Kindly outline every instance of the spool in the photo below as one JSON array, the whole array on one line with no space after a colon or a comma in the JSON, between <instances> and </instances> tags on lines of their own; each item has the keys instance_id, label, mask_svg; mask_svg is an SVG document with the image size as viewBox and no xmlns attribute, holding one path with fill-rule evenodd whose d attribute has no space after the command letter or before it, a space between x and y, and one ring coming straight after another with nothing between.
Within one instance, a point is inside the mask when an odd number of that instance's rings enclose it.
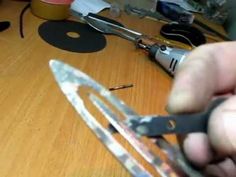
<instances>
[{"instance_id":1,"label":"spool","mask_svg":"<svg viewBox=\"0 0 236 177\"><path fill-rule=\"evenodd\" d=\"M72 0L43 0L45 1L39 0L32 0L31 5L31 10L33 14L41 18L49 20L63 20L69 17L69 10Z\"/></svg>"}]
</instances>

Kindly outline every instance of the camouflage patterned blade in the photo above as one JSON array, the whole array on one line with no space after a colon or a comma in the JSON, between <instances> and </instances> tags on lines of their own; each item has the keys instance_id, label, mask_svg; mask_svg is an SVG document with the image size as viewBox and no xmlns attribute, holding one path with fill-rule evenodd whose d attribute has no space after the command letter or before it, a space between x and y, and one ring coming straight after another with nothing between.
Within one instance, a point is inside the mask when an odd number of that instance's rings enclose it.
<instances>
[{"instance_id":1,"label":"camouflage patterned blade","mask_svg":"<svg viewBox=\"0 0 236 177\"><path fill-rule=\"evenodd\" d=\"M135 134L130 128L131 127L127 127L127 121L121 121L106 105L106 104L95 95L91 93L89 96L91 100L94 104L103 114L107 119L120 134L127 139L140 154L144 157L149 154L149 156L145 158L147 159L145 160L151 159L148 157L153 157L152 153L148 151L147 152L146 154L143 154L146 147L140 142L138 137ZM183 176L199 177L203 177L203 175L199 172L195 170L192 166L187 163L187 161L181 152L178 147L173 146L167 142L164 138L160 136L161 137L151 138L149 139L155 144L166 154L169 161L172 164L177 168L179 172L182 172ZM148 163L152 164L154 162L158 162L159 158L155 158L157 159ZM159 173L163 176L164 176L163 171ZM168 168L168 164L163 163L162 161L163 166L165 164Z\"/></svg>"},{"instance_id":2,"label":"camouflage patterned blade","mask_svg":"<svg viewBox=\"0 0 236 177\"><path fill-rule=\"evenodd\" d=\"M163 136L161 136L154 138L150 138L151 141L156 145L166 154L168 159L171 163L173 165L181 172L186 176L191 177L203 177L202 173L193 168L187 161L179 148L174 147L174 146L167 142ZM113 105L124 115L127 119L124 121L120 122L116 122L116 124L118 123L119 125L112 124L117 130L121 129L117 127L121 126L122 128L126 127L129 123L133 118L144 117L142 116L141 116L136 113L122 102L117 102L113 100ZM102 113L106 116L108 120L109 120L111 124L113 122L108 118L111 117L115 117L111 111L111 110L107 109L104 103L93 95L91 95L90 98ZM153 161L159 165L163 164L162 168L163 167L164 167L166 163L161 161L159 161L158 157ZM132 138L130 138L128 134L131 133L131 137L133 133L129 132L124 132L127 134L124 137L126 136L128 141L132 141ZM138 144L137 144L133 147L138 151L140 151L136 148L139 148ZM171 167L167 166L167 170L170 174L170 168ZM145 154L141 154L141 153L145 153L143 152L140 153L144 158ZM164 171L161 167L160 170ZM129 129L125 128L125 131ZM120 134L121 133L123 131L119 131ZM151 152L147 152L148 155ZM143 147L143 145L140 146ZM112 120L115 121L117 120Z\"/></svg>"},{"instance_id":3,"label":"camouflage patterned blade","mask_svg":"<svg viewBox=\"0 0 236 177\"><path fill-rule=\"evenodd\" d=\"M91 92L89 98L92 102L100 111L105 117L108 121L139 153L145 160L151 164L162 177L177 177L179 176L172 167L169 163L165 162L157 156L151 152L147 146L141 141L139 136L130 128L127 122L134 117L141 117L123 102L113 95L106 89L84 73L60 61L52 60L50 62L50 66L59 85L61 89L71 103L74 107L81 117L86 123L94 132L101 141L113 154L128 170L133 176L153 176L145 170L114 138L107 129L103 128L99 122L91 114L86 107L83 100L79 95L78 92L81 86L85 86L91 88L97 92L100 96L116 108L125 117L126 121L120 120L105 103ZM172 154L170 150L167 150L167 146L159 146L165 144L161 141L158 145L159 140L158 139L154 142L163 150L166 151L173 164L183 163L187 168L189 164L179 158L175 158L176 156ZM175 153L181 153L178 149ZM170 147L171 147L171 144L166 144ZM187 174L187 176L193 176Z\"/></svg>"},{"instance_id":4,"label":"camouflage patterned blade","mask_svg":"<svg viewBox=\"0 0 236 177\"><path fill-rule=\"evenodd\" d=\"M154 144L156 144L159 148L163 150L163 151L167 156L169 161L175 165L177 167L185 174L192 177L204 177L204 175L200 172L195 169L190 165L188 164L187 160L184 156L179 149L180 148L176 146L172 146L162 137L158 137L154 139L152 139L152 140Z\"/></svg>"},{"instance_id":5,"label":"camouflage patterned blade","mask_svg":"<svg viewBox=\"0 0 236 177\"><path fill-rule=\"evenodd\" d=\"M80 86L83 85L89 86L93 88L98 91L102 95L109 95L110 93L104 89L99 85L97 85L95 81L91 80L88 76L81 72L59 61L51 60L50 62L50 66L55 78L64 94L73 106L77 112L81 115L81 117L85 122L88 126L96 135L101 141L110 151L126 168L132 176L137 177L152 177L152 175L148 172L116 141L109 131L102 127L102 126L90 113L86 108L82 99L78 95L77 93Z\"/></svg>"},{"instance_id":6,"label":"camouflage patterned blade","mask_svg":"<svg viewBox=\"0 0 236 177\"><path fill-rule=\"evenodd\" d=\"M178 176L174 171L170 165L163 161L149 150L136 134L135 132L126 125L125 121L120 120L117 116L103 101L93 94L91 93L89 96L91 100L94 104L106 118L109 122L136 150L145 160L151 164L162 177L176 177Z\"/></svg>"}]
</instances>

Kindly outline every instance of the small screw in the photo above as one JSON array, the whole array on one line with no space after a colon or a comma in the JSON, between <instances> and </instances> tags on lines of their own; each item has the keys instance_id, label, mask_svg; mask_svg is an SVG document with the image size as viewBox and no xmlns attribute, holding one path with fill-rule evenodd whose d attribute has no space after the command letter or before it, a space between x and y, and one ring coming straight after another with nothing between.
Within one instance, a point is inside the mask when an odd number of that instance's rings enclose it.
<instances>
[{"instance_id":1,"label":"small screw","mask_svg":"<svg viewBox=\"0 0 236 177\"><path fill-rule=\"evenodd\" d=\"M142 125L141 125L137 127L136 130L139 134L144 135L142 134L147 134L149 130L148 129L146 126Z\"/></svg>"}]
</instances>

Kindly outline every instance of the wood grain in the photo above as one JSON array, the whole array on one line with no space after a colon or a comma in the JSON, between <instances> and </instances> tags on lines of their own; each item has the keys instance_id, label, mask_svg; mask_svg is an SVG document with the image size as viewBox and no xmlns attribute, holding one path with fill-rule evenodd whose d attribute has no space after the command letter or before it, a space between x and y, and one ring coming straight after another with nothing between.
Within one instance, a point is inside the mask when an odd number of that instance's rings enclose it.
<instances>
[{"instance_id":1,"label":"wood grain","mask_svg":"<svg viewBox=\"0 0 236 177\"><path fill-rule=\"evenodd\" d=\"M62 93L59 89L48 66L49 59L59 59L76 67L85 72L106 87L111 87L119 85L132 83L135 87L123 90L115 91L114 94L124 101L140 114L166 114L165 107L172 80L161 68L149 60L147 55L143 51L136 49L132 43L118 37L110 35L106 36L107 40L107 46L102 51L84 54L64 51L49 45L40 38L37 31L40 24L45 21L32 15L29 10L25 13L24 20L24 28L25 38L21 39L19 33L19 15L21 10L26 4L25 2L13 1L3 1L0 7L1 16L0 21L9 20L12 26L7 30L0 33L0 44L1 48L0 61L0 177L44 177L48 176L55 177L126 177L130 175L127 172L105 148L98 140L75 112ZM155 35L159 32L160 24L154 21L141 19L123 14L118 20L127 26L138 31L146 34ZM170 136L169 139L175 142L175 137ZM128 149L132 149L125 143L124 143Z\"/></svg>"}]
</instances>

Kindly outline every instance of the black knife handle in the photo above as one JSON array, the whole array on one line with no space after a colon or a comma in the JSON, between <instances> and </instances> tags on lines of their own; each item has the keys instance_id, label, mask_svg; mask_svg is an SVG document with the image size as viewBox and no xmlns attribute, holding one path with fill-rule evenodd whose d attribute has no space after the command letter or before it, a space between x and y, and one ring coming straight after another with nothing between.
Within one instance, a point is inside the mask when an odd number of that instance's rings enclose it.
<instances>
[{"instance_id":1,"label":"black knife handle","mask_svg":"<svg viewBox=\"0 0 236 177\"><path fill-rule=\"evenodd\" d=\"M152 137L164 134L184 134L196 132L207 132L208 124L209 119L210 115L215 108L224 101L225 101L225 98L218 98L212 102L205 112L198 113L192 114L172 115L168 116L159 116L155 117L145 118L147 120L142 120L142 118L140 118L137 123L137 119L132 123L131 124L131 128L141 135Z\"/></svg>"}]
</instances>

